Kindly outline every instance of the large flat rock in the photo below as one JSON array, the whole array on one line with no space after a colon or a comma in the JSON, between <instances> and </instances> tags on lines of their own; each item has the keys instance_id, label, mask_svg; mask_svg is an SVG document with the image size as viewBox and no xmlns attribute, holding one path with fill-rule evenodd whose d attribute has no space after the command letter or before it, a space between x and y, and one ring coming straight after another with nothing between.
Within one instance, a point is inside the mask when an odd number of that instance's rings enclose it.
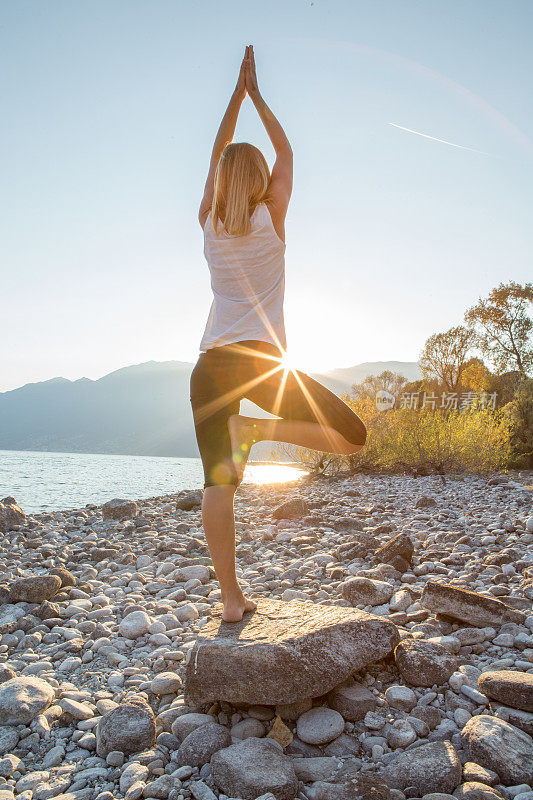
<instances>
[{"instance_id":1,"label":"large flat rock","mask_svg":"<svg viewBox=\"0 0 533 800\"><path fill-rule=\"evenodd\" d=\"M492 597L446 584L428 581L424 588L421 599L422 604L430 610L479 627L492 626L500 626L505 623L512 622L523 624L526 617L525 614Z\"/></svg>"},{"instance_id":2,"label":"large flat rock","mask_svg":"<svg viewBox=\"0 0 533 800\"><path fill-rule=\"evenodd\" d=\"M325 694L361 668L388 655L399 641L398 631L391 621L354 609L329 606L300 601L283 602L276 600L259 599L257 611L246 614L240 623L224 623L221 618L222 606L216 607L212 618L202 629L192 649L185 673L185 698L188 705L197 706L218 700L237 703L276 705L290 703Z\"/></svg>"}]
</instances>

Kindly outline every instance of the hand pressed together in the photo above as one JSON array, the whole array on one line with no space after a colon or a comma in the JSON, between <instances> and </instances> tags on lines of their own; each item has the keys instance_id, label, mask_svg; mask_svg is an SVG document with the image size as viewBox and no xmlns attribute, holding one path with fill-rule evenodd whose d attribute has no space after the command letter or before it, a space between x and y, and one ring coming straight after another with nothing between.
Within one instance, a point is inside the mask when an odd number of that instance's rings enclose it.
<instances>
[{"instance_id":1,"label":"hand pressed together","mask_svg":"<svg viewBox=\"0 0 533 800\"><path fill-rule=\"evenodd\" d=\"M245 47L245 53L241 65L235 91L238 96L243 100L247 92L252 97L259 93L256 71L254 52L252 44Z\"/></svg>"}]
</instances>

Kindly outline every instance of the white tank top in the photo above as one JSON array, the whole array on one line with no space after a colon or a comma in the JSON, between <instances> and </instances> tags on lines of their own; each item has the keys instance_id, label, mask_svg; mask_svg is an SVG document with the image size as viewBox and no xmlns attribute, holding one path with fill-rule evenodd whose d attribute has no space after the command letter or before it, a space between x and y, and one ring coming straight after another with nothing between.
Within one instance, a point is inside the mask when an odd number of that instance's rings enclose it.
<instances>
[{"instance_id":1,"label":"white tank top","mask_svg":"<svg viewBox=\"0 0 533 800\"><path fill-rule=\"evenodd\" d=\"M286 349L286 343L283 308L285 281L285 245L275 231L268 207L263 202L256 207L251 217L251 232L243 237L226 234L219 220L217 236L209 214L204 227L204 252L211 274L211 285L214 297L200 347L202 351L222 345L245 340L257 340L269 342Z\"/></svg>"}]
</instances>

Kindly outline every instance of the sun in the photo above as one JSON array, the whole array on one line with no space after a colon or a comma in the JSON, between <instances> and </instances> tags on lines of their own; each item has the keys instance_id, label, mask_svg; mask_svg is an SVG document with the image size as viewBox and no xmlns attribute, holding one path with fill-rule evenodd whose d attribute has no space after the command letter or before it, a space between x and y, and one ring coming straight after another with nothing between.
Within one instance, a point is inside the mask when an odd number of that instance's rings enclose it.
<instances>
[{"instance_id":1,"label":"sun","mask_svg":"<svg viewBox=\"0 0 533 800\"><path fill-rule=\"evenodd\" d=\"M286 351L285 350L280 362L285 372L293 371L297 368L295 360L290 352Z\"/></svg>"}]
</instances>

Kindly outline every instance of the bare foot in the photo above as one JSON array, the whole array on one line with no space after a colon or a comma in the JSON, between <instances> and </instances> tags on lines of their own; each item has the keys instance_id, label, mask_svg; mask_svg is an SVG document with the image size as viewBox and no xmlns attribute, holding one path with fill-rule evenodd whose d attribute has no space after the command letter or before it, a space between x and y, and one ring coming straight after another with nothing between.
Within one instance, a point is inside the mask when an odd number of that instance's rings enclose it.
<instances>
[{"instance_id":1,"label":"bare foot","mask_svg":"<svg viewBox=\"0 0 533 800\"><path fill-rule=\"evenodd\" d=\"M252 611L257 608L257 604L252 600L242 595L229 598L223 601L223 608L222 619L227 622L239 622L242 618L244 613Z\"/></svg>"},{"instance_id":2,"label":"bare foot","mask_svg":"<svg viewBox=\"0 0 533 800\"><path fill-rule=\"evenodd\" d=\"M258 440L256 427L255 423L251 423L247 422L245 417L236 414L229 417L228 424L232 446L232 457L240 482L242 481L246 465L252 445Z\"/></svg>"}]
</instances>

